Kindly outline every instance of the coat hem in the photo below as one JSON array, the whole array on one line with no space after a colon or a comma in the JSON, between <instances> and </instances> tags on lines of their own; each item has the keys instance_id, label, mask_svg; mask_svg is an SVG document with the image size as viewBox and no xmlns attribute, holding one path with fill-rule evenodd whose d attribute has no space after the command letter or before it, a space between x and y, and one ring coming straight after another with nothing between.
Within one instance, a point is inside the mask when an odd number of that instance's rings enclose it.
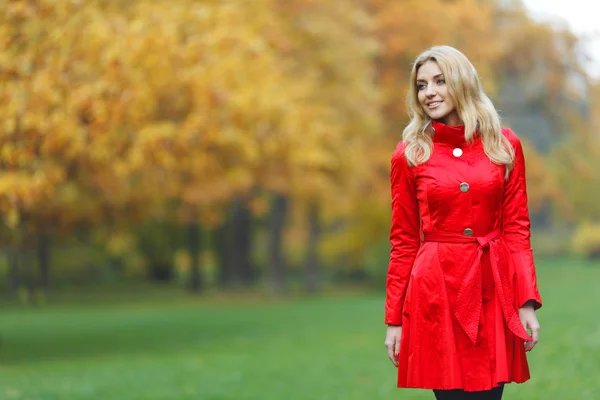
<instances>
[{"instance_id":1,"label":"coat hem","mask_svg":"<svg viewBox=\"0 0 600 400\"><path fill-rule=\"evenodd\" d=\"M494 386L488 386L480 388L472 388L474 387L465 388L464 385L450 386L426 385L402 385L398 384L397 387L401 389L426 390L463 390L466 392L471 392L486 391L491 390L502 385L506 385L511 383L520 384L527 382L529 379L523 380L515 380L503 382L498 382L498 384Z\"/></svg>"}]
</instances>

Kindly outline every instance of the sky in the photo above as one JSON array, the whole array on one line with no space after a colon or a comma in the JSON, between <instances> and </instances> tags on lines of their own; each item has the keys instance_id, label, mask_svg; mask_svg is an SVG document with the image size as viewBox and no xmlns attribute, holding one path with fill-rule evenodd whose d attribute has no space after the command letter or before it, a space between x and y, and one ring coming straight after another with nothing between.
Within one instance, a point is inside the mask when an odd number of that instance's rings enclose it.
<instances>
[{"instance_id":1,"label":"sky","mask_svg":"<svg viewBox=\"0 0 600 400\"><path fill-rule=\"evenodd\" d=\"M567 23L573 32L590 37L589 43L587 47L589 54L594 58L587 66L588 70L594 78L600 79L600 24L597 17L600 11L600 2L593 0L523 0L530 13L534 18L545 21L550 20L561 20Z\"/></svg>"}]
</instances>

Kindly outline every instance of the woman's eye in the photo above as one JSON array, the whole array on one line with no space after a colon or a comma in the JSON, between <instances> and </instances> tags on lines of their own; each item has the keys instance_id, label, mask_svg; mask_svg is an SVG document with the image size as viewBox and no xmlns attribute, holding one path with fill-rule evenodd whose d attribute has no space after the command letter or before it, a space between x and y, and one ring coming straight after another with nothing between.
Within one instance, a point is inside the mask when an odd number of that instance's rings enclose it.
<instances>
[{"instance_id":1,"label":"woman's eye","mask_svg":"<svg viewBox=\"0 0 600 400\"><path fill-rule=\"evenodd\" d=\"M441 85L446 83L444 79L439 79L437 82L438 85Z\"/></svg>"},{"instance_id":2,"label":"woman's eye","mask_svg":"<svg viewBox=\"0 0 600 400\"><path fill-rule=\"evenodd\" d=\"M426 87L426 85L422 84L418 84L417 87L418 90L424 90Z\"/></svg>"}]
</instances>

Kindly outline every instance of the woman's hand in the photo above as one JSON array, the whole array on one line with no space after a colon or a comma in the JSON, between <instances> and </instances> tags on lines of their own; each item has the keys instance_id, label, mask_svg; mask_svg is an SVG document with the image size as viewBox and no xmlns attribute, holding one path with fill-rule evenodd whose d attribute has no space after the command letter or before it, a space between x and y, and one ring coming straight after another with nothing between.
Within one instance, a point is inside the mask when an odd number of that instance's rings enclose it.
<instances>
[{"instance_id":1,"label":"woman's hand","mask_svg":"<svg viewBox=\"0 0 600 400\"><path fill-rule=\"evenodd\" d=\"M400 341L402 333L402 327L395 325L388 325L386 334L385 345L388 352L388 356L396 368L398 365L398 355L400 348Z\"/></svg>"},{"instance_id":2,"label":"woman's hand","mask_svg":"<svg viewBox=\"0 0 600 400\"><path fill-rule=\"evenodd\" d=\"M525 351L531 351L537 343L539 339L540 326L538 321L536 315L533 304L527 302L523 307L519 308L519 317L522 324L525 329L529 331L531 336L533 340L525 342Z\"/></svg>"}]
</instances>

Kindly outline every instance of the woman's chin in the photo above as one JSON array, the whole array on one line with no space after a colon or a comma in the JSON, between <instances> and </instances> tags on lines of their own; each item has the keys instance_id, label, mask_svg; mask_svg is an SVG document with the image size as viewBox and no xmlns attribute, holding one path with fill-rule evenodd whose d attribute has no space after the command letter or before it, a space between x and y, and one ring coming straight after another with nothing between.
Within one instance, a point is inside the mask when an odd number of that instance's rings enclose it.
<instances>
[{"instance_id":1,"label":"woman's chin","mask_svg":"<svg viewBox=\"0 0 600 400\"><path fill-rule=\"evenodd\" d=\"M431 111L427 113L432 120L434 120L439 121L444 119L447 115L448 114L443 112L439 112L436 110L433 112L431 112Z\"/></svg>"}]
</instances>

